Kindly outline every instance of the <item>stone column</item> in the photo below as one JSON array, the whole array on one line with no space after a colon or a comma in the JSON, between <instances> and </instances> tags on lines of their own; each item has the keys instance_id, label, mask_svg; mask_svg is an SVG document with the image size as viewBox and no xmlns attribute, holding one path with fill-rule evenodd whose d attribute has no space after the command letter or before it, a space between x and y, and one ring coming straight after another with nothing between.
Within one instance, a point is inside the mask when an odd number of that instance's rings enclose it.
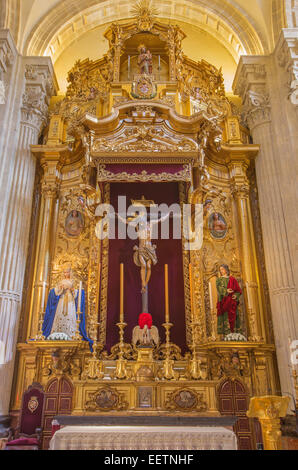
<instances>
[{"instance_id":1,"label":"stone column","mask_svg":"<svg viewBox=\"0 0 298 470\"><path fill-rule=\"evenodd\" d=\"M4 151L1 165L5 165L6 177L1 188L3 193L1 218L0 269L0 343L2 347L2 365L0 365L0 416L8 414L14 366L14 361L24 276L27 254L36 161L31 153L30 146L37 143L42 128L47 121L48 101L51 95L55 93L54 74L50 60L46 58L23 58L18 56L15 72L17 78L11 91L10 112L14 118L14 123L10 122L5 139Z\"/></svg>"},{"instance_id":2,"label":"stone column","mask_svg":"<svg viewBox=\"0 0 298 470\"><path fill-rule=\"evenodd\" d=\"M280 97L278 107L276 101L282 84L277 85L275 76L276 72L274 57L252 56L241 58L234 82L234 92L242 97L244 105L244 117L249 127L255 144L261 144L260 153L256 160L256 169L266 265L267 271L276 347L282 394L295 394L291 375L289 339L294 340L298 338L297 298L297 283L294 272L294 253L293 248L296 244L297 234L297 224L293 236L292 224L295 227L297 200L295 205L290 206L296 198L295 185L291 185L295 174L295 155L292 144L295 139L290 139L291 129L297 123L288 112L286 121L282 111L287 105L287 96ZM286 215L289 210L293 212L291 224ZM288 134L288 144L284 142Z\"/></svg>"}]
</instances>

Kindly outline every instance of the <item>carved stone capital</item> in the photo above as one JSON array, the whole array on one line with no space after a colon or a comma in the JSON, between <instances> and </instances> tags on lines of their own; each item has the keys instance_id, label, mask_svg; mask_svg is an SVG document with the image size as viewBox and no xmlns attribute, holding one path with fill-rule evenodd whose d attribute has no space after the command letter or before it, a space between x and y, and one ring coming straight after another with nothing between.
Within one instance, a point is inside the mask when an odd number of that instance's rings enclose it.
<instances>
[{"instance_id":1,"label":"carved stone capital","mask_svg":"<svg viewBox=\"0 0 298 470\"><path fill-rule=\"evenodd\" d=\"M25 79L25 88L23 96L21 112L23 122L34 127L39 133L42 127L47 123L48 117L49 100L57 91L56 81L51 62L48 58L26 58L24 77Z\"/></svg>"},{"instance_id":2,"label":"carved stone capital","mask_svg":"<svg viewBox=\"0 0 298 470\"><path fill-rule=\"evenodd\" d=\"M276 47L275 55L278 66L284 69L287 78L286 79L285 87L286 87L289 99L293 105L298 106L298 28L292 28L288 29L283 29L280 36L278 43Z\"/></svg>"},{"instance_id":3,"label":"carved stone capital","mask_svg":"<svg viewBox=\"0 0 298 470\"><path fill-rule=\"evenodd\" d=\"M13 40L8 30L2 30L4 31L0 31L0 78L2 78L2 75L7 72L9 66L13 64L16 57L17 53Z\"/></svg>"},{"instance_id":4,"label":"carved stone capital","mask_svg":"<svg viewBox=\"0 0 298 470\"><path fill-rule=\"evenodd\" d=\"M259 62L261 58L257 57L242 57L239 64L233 86L234 93L242 97L243 103L243 118L252 132L258 125L263 125L271 121L271 107L269 94L267 88L267 76L266 63L266 58L262 57L263 63Z\"/></svg>"}]
</instances>

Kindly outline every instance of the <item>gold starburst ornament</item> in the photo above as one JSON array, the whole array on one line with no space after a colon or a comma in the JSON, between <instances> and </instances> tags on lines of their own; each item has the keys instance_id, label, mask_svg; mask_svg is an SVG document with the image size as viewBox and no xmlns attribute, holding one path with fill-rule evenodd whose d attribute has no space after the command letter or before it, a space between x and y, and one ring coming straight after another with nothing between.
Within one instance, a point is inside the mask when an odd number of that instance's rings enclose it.
<instances>
[{"instance_id":1,"label":"gold starburst ornament","mask_svg":"<svg viewBox=\"0 0 298 470\"><path fill-rule=\"evenodd\" d=\"M153 26L154 19L159 13L158 9L154 7L151 0L140 0L131 10L132 15L137 21L138 29L141 31L150 31Z\"/></svg>"}]
</instances>

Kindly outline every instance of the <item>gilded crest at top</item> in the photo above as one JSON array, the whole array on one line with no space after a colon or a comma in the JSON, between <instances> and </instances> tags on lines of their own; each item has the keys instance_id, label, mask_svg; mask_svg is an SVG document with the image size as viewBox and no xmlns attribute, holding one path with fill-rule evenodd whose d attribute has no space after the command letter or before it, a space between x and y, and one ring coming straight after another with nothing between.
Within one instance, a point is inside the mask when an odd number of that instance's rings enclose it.
<instances>
[{"instance_id":1,"label":"gilded crest at top","mask_svg":"<svg viewBox=\"0 0 298 470\"><path fill-rule=\"evenodd\" d=\"M159 11L153 6L151 0L140 0L131 10L132 15L137 19L137 23L139 30L144 31L148 31L152 30L154 18L158 15Z\"/></svg>"}]
</instances>

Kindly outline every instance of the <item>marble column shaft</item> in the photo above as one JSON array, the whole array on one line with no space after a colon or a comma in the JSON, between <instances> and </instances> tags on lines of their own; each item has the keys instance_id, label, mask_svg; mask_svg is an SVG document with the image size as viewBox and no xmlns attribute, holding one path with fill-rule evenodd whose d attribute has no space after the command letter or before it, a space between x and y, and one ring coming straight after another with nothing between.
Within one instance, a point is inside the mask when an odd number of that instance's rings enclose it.
<instances>
[{"instance_id":1,"label":"marble column shaft","mask_svg":"<svg viewBox=\"0 0 298 470\"><path fill-rule=\"evenodd\" d=\"M0 166L1 184L0 263L0 344L1 348L0 375L0 415L8 415L14 367L14 362L25 269L27 255L36 163L35 157L31 153L30 146L37 143L42 126L46 123L49 97L55 92L53 69L49 58L25 58L15 54L15 61L11 75L11 81L7 82L5 109L0 111L1 117L8 124L2 128L0 143L2 155Z\"/></svg>"},{"instance_id":2,"label":"marble column shaft","mask_svg":"<svg viewBox=\"0 0 298 470\"><path fill-rule=\"evenodd\" d=\"M283 394L295 394L292 376L289 341L298 340L297 289L297 267L295 270L295 248L297 244L297 192L293 183L297 177L295 172L297 155L298 132L297 125L297 106L290 100L294 93L293 86L295 59L291 50L291 41L287 41L287 30L283 30L281 38L275 52L270 56L241 57L234 83L234 92L242 97L244 105L244 117L250 129L255 144L260 144L261 148L256 161L256 169L266 266L269 288L281 389ZM279 68L285 66L284 74ZM293 38L293 30L288 34Z\"/></svg>"}]
</instances>

